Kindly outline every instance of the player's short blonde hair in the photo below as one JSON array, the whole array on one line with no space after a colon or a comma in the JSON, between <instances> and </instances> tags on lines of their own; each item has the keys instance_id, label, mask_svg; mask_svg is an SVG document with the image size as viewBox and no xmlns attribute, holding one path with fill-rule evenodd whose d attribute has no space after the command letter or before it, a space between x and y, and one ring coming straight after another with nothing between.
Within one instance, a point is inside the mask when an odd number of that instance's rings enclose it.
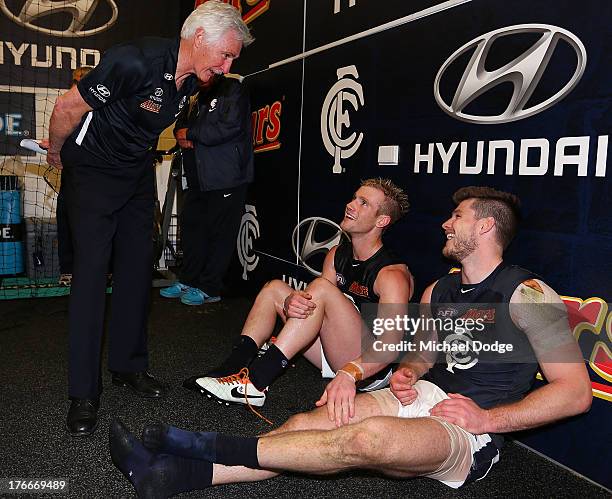
<instances>
[{"instance_id":1,"label":"player's short blonde hair","mask_svg":"<svg viewBox=\"0 0 612 499\"><path fill-rule=\"evenodd\" d=\"M379 214L388 215L391 219L391 224L395 222L408 212L410 204L406 193L389 179L379 177L367 179L361 182L361 186L370 187L380 190L385 195L385 199L378 210Z\"/></svg>"}]
</instances>

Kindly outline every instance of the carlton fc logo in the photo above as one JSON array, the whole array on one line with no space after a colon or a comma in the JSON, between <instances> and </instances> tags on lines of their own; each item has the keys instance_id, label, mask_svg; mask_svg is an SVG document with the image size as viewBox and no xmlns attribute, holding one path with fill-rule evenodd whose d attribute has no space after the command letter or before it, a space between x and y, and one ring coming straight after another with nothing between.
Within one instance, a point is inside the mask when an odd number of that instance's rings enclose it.
<instances>
[{"instance_id":1,"label":"carlton fc logo","mask_svg":"<svg viewBox=\"0 0 612 499\"><path fill-rule=\"evenodd\" d=\"M260 238L260 229L255 206L246 204L245 207L245 212L241 220L241 224L237 238L237 249L239 260L243 269L242 280L248 280L248 273L254 270L257 266L259 262L259 257L255 252L253 246L254 240Z\"/></svg>"},{"instance_id":2,"label":"carlton fc logo","mask_svg":"<svg viewBox=\"0 0 612 499\"><path fill-rule=\"evenodd\" d=\"M16 23L24 27L50 35L62 37L85 37L101 33L114 25L118 17L118 7L114 0L65 0L61 1L45 0L27 0L19 9L16 3L6 0L0 0L0 8L4 14ZM71 16L70 23L65 29L59 29L57 24L51 24L57 22L57 13ZM102 19L95 15L99 12L106 17Z\"/></svg>"},{"instance_id":3,"label":"carlton fc logo","mask_svg":"<svg viewBox=\"0 0 612 499\"><path fill-rule=\"evenodd\" d=\"M332 171L336 174L342 173L343 169L340 160L351 158L359 148L364 137L362 132L353 132L344 137L344 129L349 129L351 125L349 111L344 107L347 102L356 111L365 105L363 87L357 80L359 76L355 65L337 69L338 81L332 86L326 96L322 107L321 118L321 133L323 142L327 151L334 159Z\"/></svg>"}]
</instances>

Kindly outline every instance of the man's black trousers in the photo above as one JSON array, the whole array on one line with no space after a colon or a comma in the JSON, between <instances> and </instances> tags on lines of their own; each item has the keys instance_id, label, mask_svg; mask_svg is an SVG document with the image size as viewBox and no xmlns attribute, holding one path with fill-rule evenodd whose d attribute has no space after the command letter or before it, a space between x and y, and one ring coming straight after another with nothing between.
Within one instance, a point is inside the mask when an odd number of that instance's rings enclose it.
<instances>
[{"instance_id":1,"label":"man's black trousers","mask_svg":"<svg viewBox=\"0 0 612 499\"><path fill-rule=\"evenodd\" d=\"M199 288L210 296L218 296L221 292L224 278L236 248L236 240L244 207L247 189L247 184L233 188L220 190L204 191L191 187L187 191L181 215L181 233L183 253L183 261L180 273L180 281L186 285Z\"/></svg>"},{"instance_id":2,"label":"man's black trousers","mask_svg":"<svg viewBox=\"0 0 612 499\"><path fill-rule=\"evenodd\" d=\"M111 299L111 312L108 323L108 368L116 372L133 372L145 370L148 366L147 339L147 321L150 303L152 262L152 238L154 203L154 176L152 161L146 160L137 165L111 168L102 167L94 161L79 157L78 150L71 154L70 147L67 152L62 151L64 192L74 251L73 275L69 311L69 396L75 398L96 398L101 392L100 364L105 304L106 274L112 253L113 287Z\"/></svg>"},{"instance_id":3,"label":"man's black trousers","mask_svg":"<svg viewBox=\"0 0 612 499\"><path fill-rule=\"evenodd\" d=\"M72 274L73 253L72 242L72 238L68 221L64 197L63 179L62 179L56 205L56 213L58 244L58 251L60 274Z\"/></svg>"}]
</instances>

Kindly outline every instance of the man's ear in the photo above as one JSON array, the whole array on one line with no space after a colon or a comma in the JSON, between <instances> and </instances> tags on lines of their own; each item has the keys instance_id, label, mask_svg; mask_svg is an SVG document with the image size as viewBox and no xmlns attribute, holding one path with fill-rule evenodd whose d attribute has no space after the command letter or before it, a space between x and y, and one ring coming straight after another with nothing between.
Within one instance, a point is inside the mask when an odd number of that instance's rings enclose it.
<instances>
[{"instance_id":1,"label":"man's ear","mask_svg":"<svg viewBox=\"0 0 612 499\"><path fill-rule=\"evenodd\" d=\"M496 223L494 218L492 217L488 217L481 219L478 221L479 227L479 233L482 234L488 233L490 231L495 227Z\"/></svg>"},{"instance_id":2,"label":"man's ear","mask_svg":"<svg viewBox=\"0 0 612 499\"><path fill-rule=\"evenodd\" d=\"M194 41L193 43L195 48L201 48L204 42L204 29L200 27L198 27L195 32L194 37Z\"/></svg>"},{"instance_id":3,"label":"man's ear","mask_svg":"<svg viewBox=\"0 0 612 499\"><path fill-rule=\"evenodd\" d=\"M376 227L380 228L384 228L391 224L391 217L388 215L379 215L377 218L376 223Z\"/></svg>"}]
</instances>

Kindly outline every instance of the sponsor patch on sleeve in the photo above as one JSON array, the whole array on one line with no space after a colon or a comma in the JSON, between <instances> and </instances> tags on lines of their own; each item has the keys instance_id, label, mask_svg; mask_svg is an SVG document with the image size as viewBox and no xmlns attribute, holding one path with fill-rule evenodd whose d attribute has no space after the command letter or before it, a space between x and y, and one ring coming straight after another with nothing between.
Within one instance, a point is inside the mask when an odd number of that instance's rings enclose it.
<instances>
[{"instance_id":1,"label":"sponsor patch on sleeve","mask_svg":"<svg viewBox=\"0 0 612 499\"><path fill-rule=\"evenodd\" d=\"M161 108L161 104L156 103L150 100L146 100L140 104L140 107L148 111L156 113L159 113Z\"/></svg>"},{"instance_id":2,"label":"sponsor patch on sleeve","mask_svg":"<svg viewBox=\"0 0 612 499\"><path fill-rule=\"evenodd\" d=\"M543 289L537 281L533 279L529 279L522 282L519 288L521 295L522 295L534 302L543 302L545 298L545 294Z\"/></svg>"}]
</instances>

